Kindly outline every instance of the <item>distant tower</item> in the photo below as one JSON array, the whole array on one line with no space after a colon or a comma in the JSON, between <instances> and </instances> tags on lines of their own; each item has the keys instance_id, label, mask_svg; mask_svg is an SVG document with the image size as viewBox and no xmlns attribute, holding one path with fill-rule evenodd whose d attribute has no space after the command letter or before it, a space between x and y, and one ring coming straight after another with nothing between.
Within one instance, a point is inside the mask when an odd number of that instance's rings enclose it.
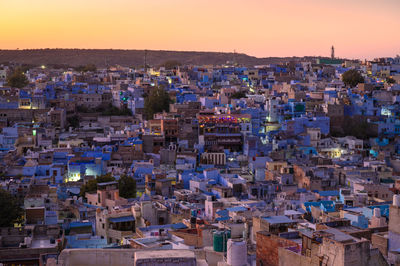
<instances>
[{"instance_id":1,"label":"distant tower","mask_svg":"<svg viewBox=\"0 0 400 266\"><path fill-rule=\"evenodd\" d=\"M335 57L335 53L334 46L332 46L331 49L331 59L334 59Z\"/></svg>"}]
</instances>

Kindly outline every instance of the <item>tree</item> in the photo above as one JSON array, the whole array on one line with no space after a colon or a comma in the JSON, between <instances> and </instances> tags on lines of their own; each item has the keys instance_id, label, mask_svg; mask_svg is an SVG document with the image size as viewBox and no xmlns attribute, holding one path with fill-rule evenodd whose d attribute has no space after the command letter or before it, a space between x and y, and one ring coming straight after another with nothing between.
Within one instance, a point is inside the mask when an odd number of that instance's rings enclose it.
<instances>
[{"instance_id":1,"label":"tree","mask_svg":"<svg viewBox=\"0 0 400 266\"><path fill-rule=\"evenodd\" d=\"M358 84L360 83L364 83L364 79L360 73L356 70L355 69L351 69L343 73L342 77L342 81L344 82L346 86L354 87Z\"/></svg>"},{"instance_id":2,"label":"tree","mask_svg":"<svg viewBox=\"0 0 400 266\"><path fill-rule=\"evenodd\" d=\"M29 83L28 79L27 78L23 72L22 69L18 68L14 70L14 71L7 79L7 84L13 88L18 88L20 89L28 85Z\"/></svg>"},{"instance_id":3,"label":"tree","mask_svg":"<svg viewBox=\"0 0 400 266\"><path fill-rule=\"evenodd\" d=\"M133 178L126 175L122 175L124 176L121 176L118 182L119 184L119 195L124 198L135 198L136 196L136 182Z\"/></svg>"},{"instance_id":4,"label":"tree","mask_svg":"<svg viewBox=\"0 0 400 266\"><path fill-rule=\"evenodd\" d=\"M136 197L136 183L134 179L128 176L124 175L118 180L119 192L120 196L126 198L132 198ZM97 187L98 183L101 183L115 181L115 178L110 174L112 173L106 173L108 174L98 176L96 179L89 180L86 184L81 187L80 196L85 197L85 192L92 193L93 193L97 191Z\"/></svg>"},{"instance_id":5,"label":"tree","mask_svg":"<svg viewBox=\"0 0 400 266\"><path fill-rule=\"evenodd\" d=\"M246 95L246 93L241 91L236 91L238 92L233 93L230 98L232 99L236 99L247 98Z\"/></svg>"},{"instance_id":6,"label":"tree","mask_svg":"<svg viewBox=\"0 0 400 266\"><path fill-rule=\"evenodd\" d=\"M218 84L214 83L211 85L211 89L215 92L217 92L223 87L220 85L216 85Z\"/></svg>"},{"instance_id":7,"label":"tree","mask_svg":"<svg viewBox=\"0 0 400 266\"><path fill-rule=\"evenodd\" d=\"M86 192L87 193L91 193L96 191L97 189L97 180L95 179L91 179L93 180L89 180L86 184L81 187L80 192L80 196L85 197Z\"/></svg>"},{"instance_id":8,"label":"tree","mask_svg":"<svg viewBox=\"0 0 400 266\"><path fill-rule=\"evenodd\" d=\"M168 112L169 110L169 106L172 102L167 91L160 87L154 87L149 94L145 99L144 107L144 111L147 119L152 119L155 113L163 112L164 111Z\"/></svg>"},{"instance_id":9,"label":"tree","mask_svg":"<svg viewBox=\"0 0 400 266\"><path fill-rule=\"evenodd\" d=\"M86 65L81 65L74 68L75 71L80 72L95 72L97 69L96 65L92 64L88 64Z\"/></svg>"},{"instance_id":10,"label":"tree","mask_svg":"<svg viewBox=\"0 0 400 266\"><path fill-rule=\"evenodd\" d=\"M78 115L74 115L72 116L67 118L68 125L74 128L78 128L80 124L79 121L79 117Z\"/></svg>"},{"instance_id":11,"label":"tree","mask_svg":"<svg viewBox=\"0 0 400 266\"><path fill-rule=\"evenodd\" d=\"M101 112L103 116L132 116L132 111L126 107L124 107L120 109L116 107L111 104L108 105L110 106L104 107L100 106L93 111L97 112Z\"/></svg>"},{"instance_id":12,"label":"tree","mask_svg":"<svg viewBox=\"0 0 400 266\"><path fill-rule=\"evenodd\" d=\"M166 67L164 68L168 70L173 69L182 65L179 61L175 60L169 60L165 62L164 62L162 66Z\"/></svg>"},{"instance_id":13,"label":"tree","mask_svg":"<svg viewBox=\"0 0 400 266\"><path fill-rule=\"evenodd\" d=\"M23 64L18 68L24 73L25 73L30 70L30 69L35 67L35 65L27 64Z\"/></svg>"},{"instance_id":14,"label":"tree","mask_svg":"<svg viewBox=\"0 0 400 266\"><path fill-rule=\"evenodd\" d=\"M347 117L342 123L341 130L332 130L330 134L334 137L338 137L353 136L359 139L366 139L373 138L378 136L376 131L373 126L369 123L368 122L365 117Z\"/></svg>"},{"instance_id":15,"label":"tree","mask_svg":"<svg viewBox=\"0 0 400 266\"><path fill-rule=\"evenodd\" d=\"M76 107L76 111L79 113L101 113L101 115L106 116L132 116L132 111L126 107L122 107L121 109L116 107L111 104L107 105L101 105L95 108L89 108L85 105L81 105ZM68 122L70 122L69 119Z\"/></svg>"},{"instance_id":16,"label":"tree","mask_svg":"<svg viewBox=\"0 0 400 266\"><path fill-rule=\"evenodd\" d=\"M388 77L387 79L386 77L386 82L390 84L395 84L396 82L396 80L390 77Z\"/></svg>"},{"instance_id":17,"label":"tree","mask_svg":"<svg viewBox=\"0 0 400 266\"><path fill-rule=\"evenodd\" d=\"M93 179L89 180L86 184L81 187L80 194L83 197L85 197L85 193L88 192L88 193L92 193L97 191L97 184L99 183L115 181L115 178L109 173L107 174L98 176L96 179Z\"/></svg>"},{"instance_id":18,"label":"tree","mask_svg":"<svg viewBox=\"0 0 400 266\"><path fill-rule=\"evenodd\" d=\"M110 174L112 173L106 173L108 174L98 176L96 179L98 183L102 183L107 182L115 181L115 178Z\"/></svg>"},{"instance_id":19,"label":"tree","mask_svg":"<svg viewBox=\"0 0 400 266\"><path fill-rule=\"evenodd\" d=\"M18 200L8 192L0 188L0 227L13 227L14 223L18 223L22 222L22 219L23 211L19 204Z\"/></svg>"}]
</instances>

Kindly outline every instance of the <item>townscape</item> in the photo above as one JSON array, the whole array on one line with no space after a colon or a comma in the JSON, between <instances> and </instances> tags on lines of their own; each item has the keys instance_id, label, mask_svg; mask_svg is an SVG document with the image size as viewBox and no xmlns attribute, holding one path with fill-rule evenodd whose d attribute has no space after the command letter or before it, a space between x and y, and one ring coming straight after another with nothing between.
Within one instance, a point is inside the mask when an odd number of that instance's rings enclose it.
<instances>
[{"instance_id":1,"label":"townscape","mask_svg":"<svg viewBox=\"0 0 400 266\"><path fill-rule=\"evenodd\" d=\"M275 64L250 66L231 61L218 65L184 65L173 59L161 65L152 65L150 61L135 67L112 65L104 67L91 64L75 66L31 65L9 62L0 65L0 173L1 177L0 262L4 265L243 265L328 265L400 265L400 56L363 60L338 59L332 46L331 57L296 58Z\"/></svg>"}]
</instances>

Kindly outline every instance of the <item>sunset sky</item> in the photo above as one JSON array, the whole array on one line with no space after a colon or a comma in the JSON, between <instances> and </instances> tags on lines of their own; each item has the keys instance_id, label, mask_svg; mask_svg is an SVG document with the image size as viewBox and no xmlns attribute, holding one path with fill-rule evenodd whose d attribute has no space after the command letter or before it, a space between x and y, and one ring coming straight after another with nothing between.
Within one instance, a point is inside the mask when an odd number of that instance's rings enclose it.
<instances>
[{"instance_id":1,"label":"sunset sky","mask_svg":"<svg viewBox=\"0 0 400 266\"><path fill-rule=\"evenodd\" d=\"M358 58L372 58L400 54L400 0L207 0L71 0L67 1L53 0L0 0L0 49L53 48L104 48L207 51L244 53L260 57L275 56L293 56L316 55L329 56L331 44L335 46L337 57Z\"/></svg>"}]
</instances>

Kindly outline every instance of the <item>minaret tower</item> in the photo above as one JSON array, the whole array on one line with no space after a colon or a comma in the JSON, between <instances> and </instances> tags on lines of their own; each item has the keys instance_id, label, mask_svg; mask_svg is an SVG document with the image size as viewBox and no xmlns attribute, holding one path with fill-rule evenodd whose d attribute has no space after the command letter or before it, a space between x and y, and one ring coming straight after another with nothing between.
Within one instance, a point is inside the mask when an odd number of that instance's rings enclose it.
<instances>
[{"instance_id":1,"label":"minaret tower","mask_svg":"<svg viewBox=\"0 0 400 266\"><path fill-rule=\"evenodd\" d=\"M331 49L331 59L334 59L335 57L335 53L334 46L332 46Z\"/></svg>"}]
</instances>

